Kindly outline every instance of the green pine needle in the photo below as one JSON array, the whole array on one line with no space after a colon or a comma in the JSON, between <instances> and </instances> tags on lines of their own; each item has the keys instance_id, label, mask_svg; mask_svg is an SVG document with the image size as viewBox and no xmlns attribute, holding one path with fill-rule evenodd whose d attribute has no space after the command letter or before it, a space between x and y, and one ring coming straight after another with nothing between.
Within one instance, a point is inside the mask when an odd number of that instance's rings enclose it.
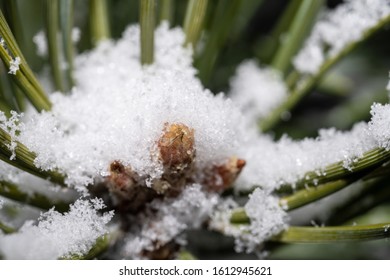
<instances>
[{"instance_id":1,"label":"green pine needle","mask_svg":"<svg viewBox=\"0 0 390 280\"><path fill-rule=\"evenodd\" d=\"M154 60L154 40L155 18L155 0L140 0L140 25L141 33L140 31L141 37L141 62L143 65L148 64L152 64Z\"/></svg>"},{"instance_id":2,"label":"green pine needle","mask_svg":"<svg viewBox=\"0 0 390 280\"><path fill-rule=\"evenodd\" d=\"M380 223L382 224L367 225L345 226L323 227L291 227L273 238L272 241L287 243L322 243L345 242L349 242L364 241L387 238L390 237L390 223Z\"/></svg>"},{"instance_id":3,"label":"green pine needle","mask_svg":"<svg viewBox=\"0 0 390 280\"><path fill-rule=\"evenodd\" d=\"M4 63L9 69L10 65L10 61L18 57L20 58L21 62L19 66L19 70L12 77L33 105L38 111L43 111L41 110L49 111L52 105L50 101L46 95L42 87L31 70L18 46L14 37L6 21L4 16L0 10L0 36L4 39L4 44L0 46L0 56Z\"/></svg>"},{"instance_id":4,"label":"green pine needle","mask_svg":"<svg viewBox=\"0 0 390 280\"><path fill-rule=\"evenodd\" d=\"M107 5L107 0L90 0L90 23L91 37L92 43L95 47L100 41L110 39L111 35L110 34L110 29L108 12Z\"/></svg>"},{"instance_id":5,"label":"green pine needle","mask_svg":"<svg viewBox=\"0 0 390 280\"><path fill-rule=\"evenodd\" d=\"M189 0L187 7L184 23L184 30L186 37L185 41L185 45L191 45L194 49L200 36L202 29L208 3L208 0Z\"/></svg>"}]
</instances>

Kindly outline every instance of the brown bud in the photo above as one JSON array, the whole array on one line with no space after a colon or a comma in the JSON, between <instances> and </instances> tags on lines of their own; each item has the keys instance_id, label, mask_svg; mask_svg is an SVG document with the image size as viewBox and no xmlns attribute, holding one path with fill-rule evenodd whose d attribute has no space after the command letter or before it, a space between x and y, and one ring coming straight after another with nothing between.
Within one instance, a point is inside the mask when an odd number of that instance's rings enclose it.
<instances>
[{"instance_id":1,"label":"brown bud","mask_svg":"<svg viewBox=\"0 0 390 280\"><path fill-rule=\"evenodd\" d=\"M157 144L159 151L159 158L165 168L172 172L184 170L185 169L192 164L195 154L194 141L195 143L194 134L194 130L183 124L179 123L169 124L170 123L165 123L162 136L158 140Z\"/></svg>"},{"instance_id":2,"label":"brown bud","mask_svg":"<svg viewBox=\"0 0 390 280\"><path fill-rule=\"evenodd\" d=\"M138 174L132 170L130 166L125 166L117 160L111 163L109 170L111 174L106 177L106 185L115 200L115 203L118 209L123 212L128 212L135 213L145 206L146 203L150 201L157 196L156 192L153 190L144 186Z\"/></svg>"},{"instance_id":3,"label":"brown bud","mask_svg":"<svg viewBox=\"0 0 390 280\"><path fill-rule=\"evenodd\" d=\"M128 193L135 187L136 183L136 175L130 167L126 167L118 161L115 161L111 163L109 168L110 174L107 178L107 180L110 190L117 194L121 195L128 198Z\"/></svg>"},{"instance_id":4,"label":"brown bud","mask_svg":"<svg viewBox=\"0 0 390 280\"><path fill-rule=\"evenodd\" d=\"M245 165L245 160L239 159L235 157L230 157L225 164L217 165L213 166L210 171L207 172L208 176L206 176L205 184L207 189L214 192L222 192L230 188L242 170Z\"/></svg>"}]
</instances>

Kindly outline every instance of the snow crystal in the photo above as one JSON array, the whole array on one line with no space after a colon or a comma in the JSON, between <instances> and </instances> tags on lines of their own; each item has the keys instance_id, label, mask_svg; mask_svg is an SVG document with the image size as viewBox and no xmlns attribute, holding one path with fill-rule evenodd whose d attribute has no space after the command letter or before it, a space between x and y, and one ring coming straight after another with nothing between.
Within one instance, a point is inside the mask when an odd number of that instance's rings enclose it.
<instances>
[{"instance_id":1,"label":"snow crystal","mask_svg":"<svg viewBox=\"0 0 390 280\"><path fill-rule=\"evenodd\" d=\"M81 30L79 28L75 27L72 30L71 37L73 42L76 43L80 41L81 35Z\"/></svg>"},{"instance_id":2,"label":"snow crystal","mask_svg":"<svg viewBox=\"0 0 390 280\"><path fill-rule=\"evenodd\" d=\"M325 59L336 56L347 45L360 40L366 31L373 27L382 19L390 15L390 0L348 0L341 4L335 8L335 10L326 12L321 20L316 23L310 36L305 43L303 48L294 59L293 63L296 69L302 73L313 74L317 72Z\"/></svg>"},{"instance_id":3,"label":"snow crystal","mask_svg":"<svg viewBox=\"0 0 390 280\"><path fill-rule=\"evenodd\" d=\"M239 207L238 203L230 197L225 198L221 198L216 208L213 212L209 224L210 229L225 233L227 235L232 236L236 238L242 234L241 227L236 226L231 224L230 220L231 216L233 210Z\"/></svg>"},{"instance_id":4,"label":"snow crystal","mask_svg":"<svg viewBox=\"0 0 390 280\"><path fill-rule=\"evenodd\" d=\"M241 154L246 159L247 163L240 176L237 183L239 188L247 188L251 186L258 185L267 188L275 189L284 184L293 184L298 180L303 178L306 172L317 171L320 175L324 168L333 163L340 161L344 163L344 167L348 169L355 160L371 149L378 147L378 142L375 135L371 133L366 123L357 123L351 131L343 132L333 128L327 129L320 129L318 137L313 139L309 138L297 141L295 141L286 136L282 137L279 141L275 142L270 138L264 137L259 137L248 144Z\"/></svg>"},{"instance_id":5,"label":"snow crystal","mask_svg":"<svg viewBox=\"0 0 390 280\"><path fill-rule=\"evenodd\" d=\"M16 75L16 73L19 69L19 64L20 66L21 61L20 57L16 57L10 61L10 65L9 72L7 73L11 74Z\"/></svg>"},{"instance_id":6,"label":"snow crystal","mask_svg":"<svg viewBox=\"0 0 390 280\"><path fill-rule=\"evenodd\" d=\"M268 192L259 188L257 188L251 195L245 207L246 214L250 218L249 233L247 234L243 234L240 238L238 246L243 246L248 251L252 251L260 244L274 235L279 233L287 228L288 215L279 205L279 199L273 196Z\"/></svg>"},{"instance_id":7,"label":"snow crystal","mask_svg":"<svg viewBox=\"0 0 390 280\"><path fill-rule=\"evenodd\" d=\"M155 64L144 68L139 61L139 26L131 26L124 33L123 38L116 42L104 41L95 50L78 56L75 63L75 78L78 83L69 97L58 93L51 96L53 107L51 111L37 114L26 123L19 139L37 154L36 164L43 169L57 168L67 175L67 183L73 185L88 185L99 175L106 175L109 164L115 160L121 160L125 165L129 164L140 175L147 175L153 178L159 177L162 171L162 165L150 154L165 124L179 122L195 130L196 163L199 169L211 162L220 162L234 155L243 134L241 114L231 101L225 99L223 95L214 96L208 90L204 90L199 81L195 76L196 71L192 66L191 50L183 47L184 35L181 29L168 30L166 23L156 30L156 43Z\"/></svg>"},{"instance_id":8,"label":"snow crystal","mask_svg":"<svg viewBox=\"0 0 390 280\"><path fill-rule=\"evenodd\" d=\"M70 208L69 212L62 214L53 209L47 212L42 214L37 225L33 225L31 221L26 223L17 233L0 236L0 250L2 255L8 259L55 259L73 254L79 255L87 253L97 239L107 232L106 225L112 218L113 213L109 212L102 215L98 215L98 210L101 210L101 202L98 200L77 200Z\"/></svg>"},{"instance_id":9,"label":"snow crystal","mask_svg":"<svg viewBox=\"0 0 390 280\"><path fill-rule=\"evenodd\" d=\"M11 113L11 117L8 119L2 111L0 111L0 128L2 129L9 134L11 138L11 142L10 143L7 147L12 153L10 158L12 161L15 157L15 151L16 145L17 135L20 131L23 125L20 122L20 118L23 116L14 111L9 112Z\"/></svg>"},{"instance_id":10,"label":"snow crystal","mask_svg":"<svg viewBox=\"0 0 390 280\"><path fill-rule=\"evenodd\" d=\"M269 114L270 112L282 102L287 95L287 89L280 74L271 69L263 68L258 67L256 62L252 60L243 62L239 65L235 75L230 82L231 87L230 92L230 96L235 104L240 107L243 113L255 122Z\"/></svg>"},{"instance_id":11,"label":"snow crystal","mask_svg":"<svg viewBox=\"0 0 390 280\"><path fill-rule=\"evenodd\" d=\"M370 132L375 138L378 142L378 146L384 148L389 151L390 147L390 104L383 105L379 104L374 104L371 108L371 112L372 118L369 123L368 128Z\"/></svg>"},{"instance_id":12,"label":"snow crystal","mask_svg":"<svg viewBox=\"0 0 390 280\"><path fill-rule=\"evenodd\" d=\"M0 199L0 210L2 208L4 204L4 200Z\"/></svg>"},{"instance_id":13,"label":"snow crystal","mask_svg":"<svg viewBox=\"0 0 390 280\"><path fill-rule=\"evenodd\" d=\"M157 248L155 244L164 245L172 240L176 240L183 231L189 229L198 229L202 224L211 214L218 201L217 195L205 193L197 183L186 187L179 197L168 199L163 201L159 200L155 200L150 203L146 214L143 213L135 220L143 222L130 233L129 233L126 239L122 255L129 258L136 259L142 258L141 253L145 250L152 251Z\"/></svg>"},{"instance_id":14,"label":"snow crystal","mask_svg":"<svg viewBox=\"0 0 390 280\"><path fill-rule=\"evenodd\" d=\"M48 51L46 36L44 32L44 31L40 30L33 38L33 42L35 43L37 52L37 55L41 57L45 57L47 55Z\"/></svg>"},{"instance_id":15,"label":"snow crystal","mask_svg":"<svg viewBox=\"0 0 390 280\"><path fill-rule=\"evenodd\" d=\"M288 227L288 218L287 214L279 205L279 199L271 195L269 191L258 188L251 194L245 206L245 211L250 220L249 224L232 225L230 222L230 217L233 209L238 207L237 203L230 199L227 199L220 203L219 207L214 213L211 220L210 228L221 231L235 238L235 248L237 252L245 251L248 253L256 251L262 243L270 238L274 235L279 233Z\"/></svg>"}]
</instances>

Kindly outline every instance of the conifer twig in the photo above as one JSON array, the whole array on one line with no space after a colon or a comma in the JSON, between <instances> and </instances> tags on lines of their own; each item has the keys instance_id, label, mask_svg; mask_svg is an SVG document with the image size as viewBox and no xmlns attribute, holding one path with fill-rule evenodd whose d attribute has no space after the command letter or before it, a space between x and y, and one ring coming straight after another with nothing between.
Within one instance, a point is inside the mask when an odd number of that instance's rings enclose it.
<instances>
[{"instance_id":1,"label":"conifer twig","mask_svg":"<svg viewBox=\"0 0 390 280\"><path fill-rule=\"evenodd\" d=\"M356 159L350 164L348 170L345 166L344 162L342 161L329 165L322 170L318 171L313 171L309 172L304 175L302 180L298 181L295 185L296 189L301 189L307 186L317 185L336 180L348 177L362 171L372 170L381 165L390 159L390 151L383 148L375 148L363 154L363 156Z\"/></svg>"}]
</instances>

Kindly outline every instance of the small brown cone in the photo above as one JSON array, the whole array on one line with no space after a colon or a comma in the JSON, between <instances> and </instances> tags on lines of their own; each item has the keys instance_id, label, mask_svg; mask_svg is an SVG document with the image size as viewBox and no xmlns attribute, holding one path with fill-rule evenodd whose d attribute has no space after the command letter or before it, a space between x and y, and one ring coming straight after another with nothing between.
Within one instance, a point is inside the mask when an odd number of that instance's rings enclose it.
<instances>
[{"instance_id":1,"label":"small brown cone","mask_svg":"<svg viewBox=\"0 0 390 280\"><path fill-rule=\"evenodd\" d=\"M194 130L183 124L179 123L170 124L165 122L163 133L159 139L157 144L159 151L159 157L162 162L163 166L171 172L185 170L188 166L192 164L195 156L195 151L194 144L195 140L194 135Z\"/></svg>"}]
</instances>

